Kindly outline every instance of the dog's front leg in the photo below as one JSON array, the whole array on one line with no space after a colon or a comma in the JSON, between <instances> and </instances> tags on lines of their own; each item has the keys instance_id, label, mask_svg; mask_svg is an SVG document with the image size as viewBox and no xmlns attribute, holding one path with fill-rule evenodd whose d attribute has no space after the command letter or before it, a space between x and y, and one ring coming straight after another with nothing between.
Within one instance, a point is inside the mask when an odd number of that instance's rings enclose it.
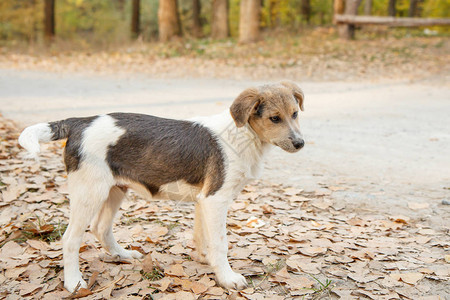
<instances>
[{"instance_id":1,"label":"dog's front leg","mask_svg":"<svg viewBox=\"0 0 450 300\"><path fill-rule=\"evenodd\" d=\"M246 287L247 283L245 279L242 275L237 273L232 270L227 258L228 246L227 239L226 222L229 198L223 196L216 195L203 198L198 200L202 214L201 216L203 221L202 224L204 226L205 240L207 247L207 260L215 272L217 281L225 288L242 289Z\"/></svg>"}]
</instances>

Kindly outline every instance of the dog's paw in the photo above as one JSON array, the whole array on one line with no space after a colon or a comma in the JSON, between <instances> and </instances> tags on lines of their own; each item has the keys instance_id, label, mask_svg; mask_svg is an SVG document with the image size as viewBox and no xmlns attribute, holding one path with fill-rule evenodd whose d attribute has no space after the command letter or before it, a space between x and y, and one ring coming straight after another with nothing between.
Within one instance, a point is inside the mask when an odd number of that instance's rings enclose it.
<instances>
[{"instance_id":1,"label":"dog's paw","mask_svg":"<svg viewBox=\"0 0 450 300\"><path fill-rule=\"evenodd\" d=\"M120 259L131 259L135 258L137 259L141 259L145 256L138 251L134 250L128 250L122 249L120 252L112 254L113 257Z\"/></svg>"},{"instance_id":2,"label":"dog's paw","mask_svg":"<svg viewBox=\"0 0 450 300\"><path fill-rule=\"evenodd\" d=\"M73 293L77 287L78 285L78 289L83 288L87 288L87 284L81 277L81 273L79 276L75 276L72 278L65 278L64 283L64 287L71 293Z\"/></svg>"},{"instance_id":3,"label":"dog's paw","mask_svg":"<svg viewBox=\"0 0 450 300\"><path fill-rule=\"evenodd\" d=\"M233 289L240 290L245 289L248 285L246 280L244 276L233 271L229 272L225 273L227 274L216 274L217 278L218 281L221 286L227 289Z\"/></svg>"}]
</instances>

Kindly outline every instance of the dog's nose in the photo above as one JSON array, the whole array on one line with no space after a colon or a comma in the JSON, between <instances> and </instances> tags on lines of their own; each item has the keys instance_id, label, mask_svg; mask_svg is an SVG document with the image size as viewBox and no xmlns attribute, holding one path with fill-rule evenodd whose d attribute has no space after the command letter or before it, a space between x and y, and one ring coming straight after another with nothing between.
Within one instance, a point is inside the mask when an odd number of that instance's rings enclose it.
<instances>
[{"instance_id":1,"label":"dog's nose","mask_svg":"<svg viewBox=\"0 0 450 300\"><path fill-rule=\"evenodd\" d=\"M302 139L300 140L293 140L292 143L296 150L297 149L301 149L304 145L304 140Z\"/></svg>"}]
</instances>

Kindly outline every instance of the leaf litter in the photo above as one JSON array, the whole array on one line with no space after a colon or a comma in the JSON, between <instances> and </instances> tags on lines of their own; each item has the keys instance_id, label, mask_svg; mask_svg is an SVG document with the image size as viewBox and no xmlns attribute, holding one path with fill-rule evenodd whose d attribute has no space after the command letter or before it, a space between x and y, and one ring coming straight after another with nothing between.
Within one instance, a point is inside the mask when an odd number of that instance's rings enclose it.
<instances>
[{"instance_id":1,"label":"leaf litter","mask_svg":"<svg viewBox=\"0 0 450 300\"><path fill-rule=\"evenodd\" d=\"M236 271L246 276L250 287L242 291L226 290L216 284L211 268L192 259L194 248L192 240L193 214L193 203L164 200L144 201L132 193L125 200L116 218L114 232L120 243L146 255L142 260L118 260L106 254L92 234L87 231L80 252L80 267L89 289L79 289L71 294L63 288L62 255L62 234L67 226L68 206L66 175L62 162L63 143L55 142L43 145L39 162L23 160L24 152L16 143L19 131L13 122L0 116L0 248L0 299L105 299L113 298L160 299L304 299L421 299L444 299L449 294L448 283L450 276L449 250L450 242L448 231L431 229L427 222L403 215L392 216L369 212L356 214L354 208L341 207L334 209L332 194L307 192L280 184L258 181L247 186L231 206L228 217L230 263ZM414 210L419 205L411 205Z\"/></svg>"}]
</instances>

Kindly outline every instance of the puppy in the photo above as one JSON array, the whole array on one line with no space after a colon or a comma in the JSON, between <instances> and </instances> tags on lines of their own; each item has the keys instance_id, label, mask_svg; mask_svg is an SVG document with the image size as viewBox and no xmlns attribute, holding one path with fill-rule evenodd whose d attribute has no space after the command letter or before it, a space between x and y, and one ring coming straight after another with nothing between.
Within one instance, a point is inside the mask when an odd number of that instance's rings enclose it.
<instances>
[{"instance_id":1,"label":"puppy","mask_svg":"<svg viewBox=\"0 0 450 300\"><path fill-rule=\"evenodd\" d=\"M198 258L212 267L219 283L226 288L243 289L247 284L245 278L232 270L227 258L227 243L226 220L228 207L249 180L258 176L261 168L262 158L271 146L277 146L288 152L296 152L305 145L300 130L298 116L299 110L303 110L303 91L294 83L285 81L280 83L260 86L243 91L235 100L229 110L218 115L187 120L175 120L140 114L118 113L81 118L74 118L53 122L36 124L25 129L19 137L19 144L36 157L40 149L39 143L67 138L64 156L64 162L67 170L70 199L70 217L68 227L63 237L64 287L72 293L78 284L82 287L87 286L79 269L79 250L84 232L90 224L90 228L102 245L110 254L124 259L141 258L142 254L133 250L127 250L118 244L113 235L112 228L113 219L128 188L149 197L156 197L167 188L168 184L179 183L187 184L196 191L194 238Z\"/></svg>"}]
</instances>

